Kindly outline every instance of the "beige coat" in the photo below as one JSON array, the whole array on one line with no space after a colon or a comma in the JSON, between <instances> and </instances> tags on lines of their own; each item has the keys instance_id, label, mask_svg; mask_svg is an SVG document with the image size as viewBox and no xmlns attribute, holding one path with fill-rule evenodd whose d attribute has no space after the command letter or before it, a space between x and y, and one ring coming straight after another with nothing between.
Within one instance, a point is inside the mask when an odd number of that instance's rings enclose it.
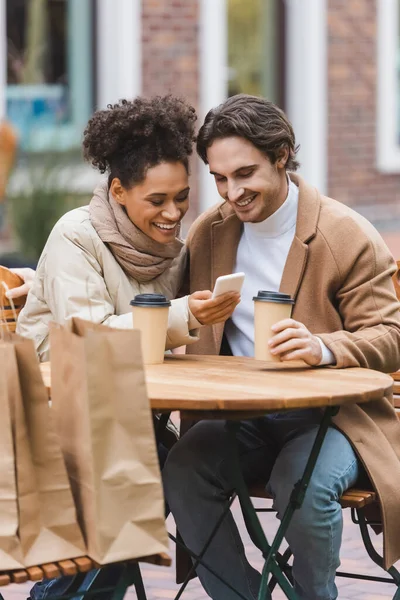
<instances>
[{"instance_id":1,"label":"beige coat","mask_svg":"<svg viewBox=\"0 0 400 600\"><path fill-rule=\"evenodd\" d=\"M391 278L395 269L393 259L379 235L365 219L344 205L321 195L298 176L290 175L300 190L296 232L283 273L280 290L295 297L293 318L305 324L311 332L319 336L336 357L336 368L353 367L366 367L385 372L393 372L400 368L400 313ZM400 424L396 418L391 396L378 402L343 407L334 419L335 424L351 442L368 473L381 501L384 530L384 556L387 567L400 558ZM190 255L190 290L212 289L217 276L232 272L242 228L229 204L223 203L200 217L191 228L187 242ZM224 324L203 328L201 340L188 349L188 353L205 354L219 354Z\"/></svg>"},{"instance_id":2,"label":"beige coat","mask_svg":"<svg viewBox=\"0 0 400 600\"><path fill-rule=\"evenodd\" d=\"M71 211L62 217L52 230L40 259L32 289L29 293L25 307L19 315L17 329L18 333L34 340L41 361L48 360L49 354L48 325L51 320L62 324L73 315L117 328L132 328L130 302L137 293L162 293L172 300L170 311L166 349L190 344L198 340L198 324L189 311L187 296L175 300L181 285L186 261L185 250L174 260L170 268L159 277L149 283L141 284L126 275L108 248L101 240L90 222L88 206Z\"/></svg>"}]
</instances>

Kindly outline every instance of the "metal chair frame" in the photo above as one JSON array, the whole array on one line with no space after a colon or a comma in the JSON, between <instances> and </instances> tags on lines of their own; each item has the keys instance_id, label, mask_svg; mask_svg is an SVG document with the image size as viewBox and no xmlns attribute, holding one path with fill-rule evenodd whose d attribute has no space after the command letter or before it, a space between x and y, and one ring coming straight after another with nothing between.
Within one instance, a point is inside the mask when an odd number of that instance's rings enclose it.
<instances>
[{"instance_id":1,"label":"metal chair frame","mask_svg":"<svg viewBox=\"0 0 400 600\"><path fill-rule=\"evenodd\" d=\"M96 579L101 570L98 570L86 590L82 592L78 590L67 594L51 596L53 600L84 600L92 598L96 596L104 597L104 593L113 593L109 600L123 600L127 591L130 586L135 585L137 600L147 600L146 594L140 570L139 563L125 562L123 570L115 586L111 586L95 589ZM0 600L5 600L4 596L0 592Z\"/></svg>"},{"instance_id":2,"label":"metal chair frame","mask_svg":"<svg viewBox=\"0 0 400 600\"><path fill-rule=\"evenodd\" d=\"M368 555L374 563L387 573L391 577L381 577L373 575L369 575L360 573L352 573L337 571L336 576L340 577L366 581L371 581L383 583L390 583L395 585L396 589L392 600L400 600L400 572L393 566L386 570L383 562L383 558L376 550L373 544L368 527L376 524L380 525L381 523L367 520L364 507L359 509L351 508L351 516L353 523L359 526L363 542ZM292 555L291 549L288 547L282 557L284 561L283 568L287 574L288 578L292 580L291 571L291 567L288 563ZM273 576L269 583L269 589L271 593L276 586L277 581ZM269 509L256 509L257 512L275 512L273 508Z\"/></svg>"}]
</instances>

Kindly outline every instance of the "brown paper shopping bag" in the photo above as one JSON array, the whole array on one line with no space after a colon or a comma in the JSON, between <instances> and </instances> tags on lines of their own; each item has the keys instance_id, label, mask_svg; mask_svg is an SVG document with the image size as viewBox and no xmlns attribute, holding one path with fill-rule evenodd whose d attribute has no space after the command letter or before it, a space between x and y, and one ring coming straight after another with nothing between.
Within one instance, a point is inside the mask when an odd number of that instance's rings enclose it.
<instances>
[{"instance_id":1,"label":"brown paper shopping bag","mask_svg":"<svg viewBox=\"0 0 400 600\"><path fill-rule=\"evenodd\" d=\"M89 557L102 564L167 552L168 541L164 519L164 502L151 413L147 396L140 347L139 331L132 330L116 330L75 319L67 326L51 325L50 332L52 386L52 399L69 475L86 541Z\"/></svg>"},{"instance_id":2,"label":"brown paper shopping bag","mask_svg":"<svg viewBox=\"0 0 400 600\"><path fill-rule=\"evenodd\" d=\"M9 397L4 348L0 346L0 409L1 413L0 426L0 548L0 570L17 569L23 567L22 551L18 536L18 507L15 468L15 460Z\"/></svg>"},{"instance_id":3,"label":"brown paper shopping bag","mask_svg":"<svg viewBox=\"0 0 400 600\"><path fill-rule=\"evenodd\" d=\"M53 422L53 414L48 402L48 395L43 383L33 341L12 336L7 342L1 342L0 347L1 356L7 369L9 399L11 408L15 454L16 477L18 498L19 524L18 531L25 567L82 556L85 552L85 546L78 522L73 498L59 440Z\"/></svg>"}]
</instances>

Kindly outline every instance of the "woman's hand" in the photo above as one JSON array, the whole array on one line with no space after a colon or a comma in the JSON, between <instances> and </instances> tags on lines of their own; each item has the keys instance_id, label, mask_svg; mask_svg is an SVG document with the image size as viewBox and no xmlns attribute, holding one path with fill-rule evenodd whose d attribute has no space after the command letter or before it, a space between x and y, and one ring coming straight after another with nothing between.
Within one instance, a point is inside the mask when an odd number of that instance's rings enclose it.
<instances>
[{"instance_id":1,"label":"woman's hand","mask_svg":"<svg viewBox=\"0 0 400 600\"><path fill-rule=\"evenodd\" d=\"M194 317L203 325L210 325L225 321L229 318L240 301L240 294L236 292L228 292L213 299L211 291L208 290L204 291L199 291L194 293L189 296L189 308Z\"/></svg>"},{"instance_id":2,"label":"woman's hand","mask_svg":"<svg viewBox=\"0 0 400 600\"><path fill-rule=\"evenodd\" d=\"M27 295L32 286L33 281L35 276L35 271L30 268L11 268L10 270L21 278L24 282L24 284L18 287L10 289L5 293L6 297L14 299L22 296Z\"/></svg>"}]
</instances>

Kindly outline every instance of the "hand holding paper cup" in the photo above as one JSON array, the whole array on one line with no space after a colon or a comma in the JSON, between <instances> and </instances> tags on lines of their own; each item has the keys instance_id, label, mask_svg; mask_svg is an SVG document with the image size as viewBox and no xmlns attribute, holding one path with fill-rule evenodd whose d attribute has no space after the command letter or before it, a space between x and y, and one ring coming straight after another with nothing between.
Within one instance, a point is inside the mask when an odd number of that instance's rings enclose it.
<instances>
[{"instance_id":1,"label":"hand holding paper cup","mask_svg":"<svg viewBox=\"0 0 400 600\"><path fill-rule=\"evenodd\" d=\"M273 337L274 333L271 328L275 324L280 321L291 317L292 308L294 301L289 295L278 292L266 291L259 291L257 296L253 297L254 305L255 352L255 358L258 360L280 362L280 358L271 354L268 345L268 341Z\"/></svg>"},{"instance_id":2,"label":"hand holding paper cup","mask_svg":"<svg viewBox=\"0 0 400 600\"><path fill-rule=\"evenodd\" d=\"M161 364L164 360L164 356L168 324L169 307L171 303L163 294L139 294L129 303L132 307L133 328L141 331L141 340L143 360L144 364Z\"/></svg>"}]
</instances>

